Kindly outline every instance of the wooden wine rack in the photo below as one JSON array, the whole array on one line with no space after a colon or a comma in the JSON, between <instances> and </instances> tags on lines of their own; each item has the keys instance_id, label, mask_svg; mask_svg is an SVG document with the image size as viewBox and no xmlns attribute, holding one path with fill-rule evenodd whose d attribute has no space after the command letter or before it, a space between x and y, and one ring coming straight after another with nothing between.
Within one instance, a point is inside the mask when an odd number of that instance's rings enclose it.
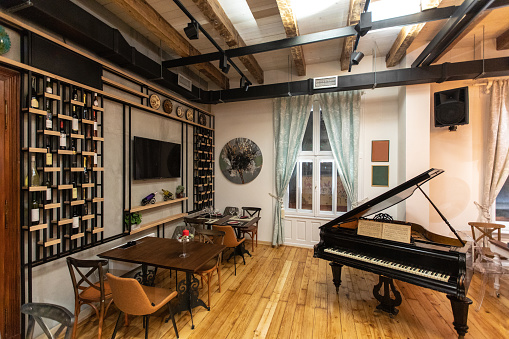
<instances>
[{"instance_id":1,"label":"wooden wine rack","mask_svg":"<svg viewBox=\"0 0 509 339\"><path fill-rule=\"evenodd\" d=\"M214 138L214 131L210 129L198 127L194 127L193 171L194 203L194 210L200 210L209 206L214 206L214 153L215 149Z\"/></svg>"},{"instance_id":2,"label":"wooden wine rack","mask_svg":"<svg viewBox=\"0 0 509 339\"><path fill-rule=\"evenodd\" d=\"M104 189L103 122L102 93L97 95L98 105L94 105L94 91L89 87L57 77L50 82L52 93L46 92L47 75L27 70L23 75L25 92L21 112L24 119L24 126L22 134L22 154L21 158L23 163L22 192L24 211L21 216L23 243L25 247L25 262L34 266L96 245L102 242L104 238L103 216L104 206ZM36 166L40 179L40 184L33 183L30 175L32 155L36 160ZM34 198L39 208L39 220L30 220ZM61 122L63 124L66 137L65 148L59 148ZM52 115L52 127L48 128L46 124L48 105ZM78 130L73 130L73 111L77 114ZM73 228L74 210L79 217L78 228ZM51 165L47 164L48 146L52 157ZM73 189L77 189L77 198L72 200ZM33 107L32 98L36 99L39 107ZM47 191L51 192L51 200L47 200ZM97 166L93 164L93 158L97 156ZM97 126L97 135L94 134L94 126ZM23 184L27 175L28 185ZM86 175L85 172L85 158L87 158ZM35 81L35 94L32 86Z\"/></svg>"}]
</instances>

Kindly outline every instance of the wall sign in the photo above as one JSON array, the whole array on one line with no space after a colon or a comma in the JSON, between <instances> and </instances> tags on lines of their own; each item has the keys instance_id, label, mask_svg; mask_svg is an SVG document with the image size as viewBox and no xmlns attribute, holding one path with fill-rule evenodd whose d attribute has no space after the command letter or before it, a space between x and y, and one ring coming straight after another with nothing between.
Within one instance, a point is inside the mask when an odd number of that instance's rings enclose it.
<instances>
[{"instance_id":1,"label":"wall sign","mask_svg":"<svg viewBox=\"0 0 509 339\"><path fill-rule=\"evenodd\" d=\"M245 184L250 182L256 178L260 172L263 164L263 159L261 151L257 145L252 140L245 138L235 138L226 143L221 152L219 159L220 169L227 179L232 182L238 184Z\"/></svg>"}]
</instances>

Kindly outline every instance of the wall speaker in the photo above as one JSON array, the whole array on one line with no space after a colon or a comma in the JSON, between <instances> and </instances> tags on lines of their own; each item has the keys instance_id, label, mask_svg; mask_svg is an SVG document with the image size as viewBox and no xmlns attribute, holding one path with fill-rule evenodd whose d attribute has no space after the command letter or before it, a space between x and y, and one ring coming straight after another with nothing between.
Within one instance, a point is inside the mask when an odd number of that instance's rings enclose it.
<instances>
[{"instance_id":1,"label":"wall speaker","mask_svg":"<svg viewBox=\"0 0 509 339\"><path fill-rule=\"evenodd\" d=\"M469 120L468 101L468 87L463 87L461 88L453 89L434 93L435 123L435 127L444 127L448 126L451 131L456 129L456 125L461 125L468 124Z\"/></svg>"}]
</instances>

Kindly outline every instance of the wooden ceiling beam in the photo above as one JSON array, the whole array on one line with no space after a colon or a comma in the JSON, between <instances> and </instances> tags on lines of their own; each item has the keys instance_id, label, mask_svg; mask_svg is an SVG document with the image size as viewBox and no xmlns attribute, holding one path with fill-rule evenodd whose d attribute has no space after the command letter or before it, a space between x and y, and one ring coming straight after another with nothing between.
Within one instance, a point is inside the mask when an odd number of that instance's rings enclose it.
<instances>
[{"instance_id":1,"label":"wooden ceiling beam","mask_svg":"<svg viewBox=\"0 0 509 339\"><path fill-rule=\"evenodd\" d=\"M214 28L221 36L229 47L234 48L247 46L245 43L217 0L193 0L193 1ZM264 72L253 55L240 56L239 59L259 84L264 84Z\"/></svg>"},{"instance_id":2,"label":"wooden ceiling beam","mask_svg":"<svg viewBox=\"0 0 509 339\"><path fill-rule=\"evenodd\" d=\"M506 31L496 38L496 49L499 50L505 50L509 49L509 30Z\"/></svg>"},{"instance_id":3,"label":"wooden ceiling beam","mask_svg":"<svg viewBox=\"0 0 509 339\"><path fill-rule=\"evenodd\" d=\"M276 0L280 16L282 20L286 35L288 38L292 37L299 36L299 31L296 18L291 5L290 0ZM296 69L297 74L300 76L306 76L306 65L302 46L297 46L295 47L291 47L291 53Z\"/></svg>"},{"instance_id":4,"label":"wooden ceiling beam","mask_svg":"<svg viewBox=\"0 0 509 339\"><path fill-rule=\"evenodd\" d=\"M340 61L342 71L349 69L350 60L350 56L353 51L353 47L357 36L351 36L347 37L343 40L343 46ZM366 0L351 0L347 25L356 25L360 20L360 16L363 10Z\"/></svg>"},{"instance_id":5,"label":"wooden ceiling beam","mask_svg":"<svg viewBox=\"0 0 509 339\"><path fill-rule=\"evenodd\" d=\"M133 19L142 24L156 36L169 48L176 52L179 56L184 57L192 56L201 54L198 50L191 45L186 39L151 6L144 0L111 0L117 5L128 12ZM209 62L193 65L199 72L203 74L218 86L223 89L229 89L229 79L217 68Z\"/></svg>"},{"instance_id":6,"label":"wooden ceiling beam","mask_svg":"<svg viewBox=\"0 0 509 339\"><path fill-rule=\"evenodd\" d=\"M386 67L393 67L399 64L402 59L406 54L407 50L417 36L421 31L425 25L425 23L422 23L414 25L408 26L403 27L399 33L389 52L386 56ZM421 0L421 10L423 11L428 9L435 8L439 6L442 0Z\"/></svg>"}]
</instances>

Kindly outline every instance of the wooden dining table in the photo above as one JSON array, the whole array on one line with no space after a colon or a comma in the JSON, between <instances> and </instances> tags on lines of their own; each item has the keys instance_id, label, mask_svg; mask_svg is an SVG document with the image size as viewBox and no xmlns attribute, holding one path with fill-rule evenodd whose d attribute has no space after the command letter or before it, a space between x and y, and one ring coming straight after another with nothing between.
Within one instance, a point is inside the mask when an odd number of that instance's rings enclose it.
<instances>
[{"instance_id":1,"label":"wooden dining table","mask_svg":"<svg viewBox=\"0 0 509 339\"><path fill-rule=\"evenodd\" d=\"M199 281L194 275L200 268L210 260L218 256L226 247L222 245L212 244L208 244L192 241L186 243L186 249L187 257L183 258L179 255L183 253L183 244L177 240L173 239L152 237L146 237L138 240L130 246L120 246L97 255L102 258L138 264L142 264L142 283L148 283L147 272L147 267L152 266L174 270L182 271L186 273L186 279L179 282L177 288L178 295L177 304L173 307L176 313L187 310L190 312L192 327L194 329L192 309L198 306L205 307L208 311L210 309L203 300L199 299Z\"/></svg>"}]
</instances>

